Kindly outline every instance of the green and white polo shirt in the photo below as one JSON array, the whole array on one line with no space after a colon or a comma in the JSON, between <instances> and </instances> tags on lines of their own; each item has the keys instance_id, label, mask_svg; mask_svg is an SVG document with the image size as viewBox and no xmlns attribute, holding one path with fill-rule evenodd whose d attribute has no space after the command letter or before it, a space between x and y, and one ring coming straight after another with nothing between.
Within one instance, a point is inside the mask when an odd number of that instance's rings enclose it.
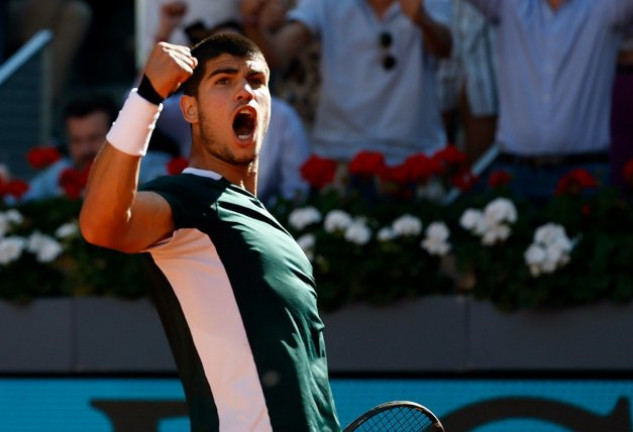
<instances>
[{"instance_id":1,"label":"green and white polo shirt","mask_svg":"<svg viewBox=\"0 0 633 432\"><path fill-rule=\"evenodd\" d=\"M322 322L318 314L314 281L310 262L291 236L252 194L232 184L215 173L188 168L182 175L160 178L144 185L142 189L157 192L167 200L172 208L175 230L172 236L149 248L156 305L168 338L184 387L193 431L247 432L252 431L298 432L303 431L340 431L329 383Z\"/></svg>"}]
</instances>

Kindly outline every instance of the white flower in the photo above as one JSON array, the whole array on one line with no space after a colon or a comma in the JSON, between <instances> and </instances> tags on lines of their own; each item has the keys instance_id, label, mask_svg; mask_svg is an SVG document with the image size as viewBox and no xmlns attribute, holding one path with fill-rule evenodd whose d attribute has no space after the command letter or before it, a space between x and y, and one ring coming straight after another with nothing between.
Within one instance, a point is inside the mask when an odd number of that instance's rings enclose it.
<instances>
[{"instance_id":1,"label":"white flower","mask_svg":"<svg viewBox=\"0 0 633 432\"><path fill-rule=\"evenodd\" d=\"M377 239L382 242L387 242L392 240L396 238L397 237L394 231L391 227L383 227L378 231L377 235Z\"/></svg>"},{"instance_id":2,"label":"white flower","mask_svg":"<svg viewBox=\"0 0 633 432\"><path fill-rule=\"evenodd\" d=\"M21 255L24 249L26 242L24 238L13 236L15 237L8 237L0 240L0 265L6 265L18 259Z\"/></svg>"},{"instance_id":3,"label":"white flower","mask_svg":"<svg viewBox=\"0 0 633 432\"><path fill-rule=\"evenodd\" d=\"M509 226L504 224L499 224L497 225L489 226L483 235L481 241L482 245L491 246L499 242L505 241L511 234L511 230Z\"/></svg>"},{"instance_id":4,"label":"white flower","mask_svg":"<svg viewBox=\"0 0 633 432\"><path fill-rule=\"evenodd\" d=\"M22 223L24 219L22 215L18 210L14 209L10 209L4 213L6 217L9 222L15 225L18 225Z\"/></svg>"},{"instance_id":5,"label":"white flower","mask_svg":"<svg viewBox=\"0 0 633 432\"><path fill-rule=\"evenodd\" d=\"M535 231L534 240L532 244L526 251L524 255L525 260L530 269L531 274L536 277L544 273L551 273L570 262L570 253L573 248L573 243L567 236L564 227L553 223L549 223L540 227Z\"/></svg>"},{"instance_id":6,"label":"white flower","mask_svg":"<svg viewBox=\"0 0 633 432\"><path fill-rule=\"evenodd\" d=\"M317 209L313 207L306 207L293 210L289 216L289 224L294 228L299 231L312 224L319 223L322 219L321 213Z\"/></svg>"},{"instance_id":7,"label":"white flower","mask_svg":"<svg viewBox=\"0 0 633 432\"><path fill-rule=\"evenodd\" d=\"M415 236L419 235L422 231L422 223L420 219L414 216L406 214L395 220L392 224L392 228L394 232L397 236Z\"/></svg>"},{"instance_id":8,"label":"white flower","mask_svg":"<svg viewBox=\"0 0 633 432\"><path fill-rule=\"evenodd\" d=\"M57 258L63 251L61 244L54 238L36 231L28 239L26 247L28 251L36 255L37 261L43 263L50 262Z\"/></svg>"},{"instance_id":9,"label":"white flower","mask_svg":"<svg viewBox=\"0 0 633 432\"><path fill-rule=\"evenodd\" d=\"M79 232L78 227L76 222L69 222L58 227L55 233L55 237L62 239L66 239L71 238L77 236L78 232Z\"/></svg>"},{"instance_id":10,"label":"white flower","mask_svg":"<svg viewBox=\"0 0 633 432\"><path fill-rule=\"evenodd\" d=\"M316 244L316 240L314 235L310 234L305 234L298 238L297 242L304 252L310 261L313 261L314 257L314 249Z\"/></svg>"},{"instance_id":11,"label":"white flower","mask_svg":"<svg viewBox=\"0 0 633 432\"><path fill-rule=\"evenodd\" d=\"M542 247L533 243L524 253L524 257L527 264L532 265L539 265L545 261L547 256L546 250Z\"/></svg>"},{"instance_id":12,"label":"white flower","mask_svg":"<svg viewBox=\"0 0 633 432\"><path fill-rule=\"evenodd\" d=\"M325 231L329 233L333 233L339 231L345 231L353 222L352 218L349 214L344 211L340 210L332 210L327 214L325 219L324 226Z\"/></svg>"},{"instance_id":13,"label":"white flower","mask_svg":"<svg viewBox=\"0 0 633 432\"><path fill-rule=\"evenodd\" d=\"M425 198L431 201L435 201L436 202L444 198L446 194L446 190L440 181L436 178L432 178L422 187L418 188L417 193L418 198Z\"/></svg>"},{"instance_id":14,"label":"white flower","mask_svg":"<svg viewBox=\"0 0 633 432\"><path fill-rule=\"evenodd\" d=\"M344 238L348 241L358 245L364 245L370 241L372 233L369 227L362 221L354 221L345 231Z\"/></svg>"},{"instance_id":15,"label":"white flower","mask_svg":"<svg viewBox=\"0 0 633 432\"><path fill-rule=\"evenodd\" d=\"M448 228L445 223L441 222L432 222L426 230L426 236L429 238L436 239L441 241L445 241L450 237L450 232Z\"/></svg>"},{"instance_id":16,"label":"white flower","mask_svg":"<svg viewBox=\"0 0 633 432\"><path fill-rule=\"evenodd\" d=\"M12 226L19 225L23 222L24 219L22 215L18 210L14 209L10 209L5 212L0 212L0 238L4 237L10 230Z\"/></svg>"},{"instance_id":17,"label":"white flower","mask_svg":"<svg viewBox=\"0 0 633 432\"><path fill-rule=\"evenodd\" d=\"M557 224L549 223L540 227L535 231L534 242L546 245L556 245L563 250L569 252L573 246L571 241L568 237L564 228Z\"/></svg>"},{"instance_id":18,"label":"white flower","mask_svg":"<svg viewBox=\"0 0 633 432\"><path fill-rule=\"evenodd\" d=\"M495 225L504 222L514 223L517 219L517 211L513 202L505 198L498 198L488 203L484 210L485 219L489 222L490 225Z\"/></svg>"},{"instance_id":19,"label":"white flower","mask_svg":"<svg viewBox=\"0 0 633 432\"><path fill-rule=\"evenodd\" d=\"M469 207L462 215L459 222L462 227L467 230L475 233L479 235L483 234L484 230L482 228L485 224L484 216L482 211L470 208Z\"/></svg>"},{"instance_id":20,"label":"white flower","mask_svg":"<svg viewBox=\"0 0 633 432\"><path fill-rule=\"evenodd\" d=\"M451 248L451 244L447 241L450 235L450 232L447 226L442 222L432 222L426 230L426 238L421 243L421 245L429 254L442 256L447 254Z\"/></svg>"},{"instance_id":21,"label":"white flower","mask_svg":"<svg viewBox=\"0 0 633 432\"><path fill-rule=\"evenodd\" d=\"M542 267L547 258L547 253L546 249L541 246L533 244L524 252L524 258L527 264L530 269L532 276L539 276L543 272Z\"/></svg>"}]
</instances>

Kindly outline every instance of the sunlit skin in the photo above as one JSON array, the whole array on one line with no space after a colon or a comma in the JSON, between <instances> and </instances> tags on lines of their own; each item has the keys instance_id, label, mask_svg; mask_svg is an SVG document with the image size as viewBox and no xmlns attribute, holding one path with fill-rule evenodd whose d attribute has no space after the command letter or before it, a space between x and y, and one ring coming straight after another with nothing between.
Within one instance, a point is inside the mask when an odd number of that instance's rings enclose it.
<instances>
[{"instance_id":1,"label":"sunlit skin","mask_svg":"<svg viewBox=\"0 0 633 432\"><path fill-rule=\"evenodd\" d=\"M104 141L108 131L111 126L108 115L104 112L94 112L82 117L71 117L67 118L65 123L68 142L68 147L69 155L74 164L79 168L83 168L93 160Z\"/></svg>"},{"instance_id":2,"label":"sunlit skin","mask_svg":"<svg viewBox=\"0 0 633 432\"><path fill-rule=\"evenodd\" d=\"M243 186L254 193L258 155L268 127L270 116L269 70L263 58L258 56L244 59L224 54L216 58L209 60L205 65L204 77L195 96L183 96L181 100L181 109L186 120L191 123L193 143L190 162L191 166L216 171L233 183ZM253 117L255 124L254 130L246 136L238 137L234 128L234 121L238 113L244 110L248 111Z\"/></svg>"}]
</instances>

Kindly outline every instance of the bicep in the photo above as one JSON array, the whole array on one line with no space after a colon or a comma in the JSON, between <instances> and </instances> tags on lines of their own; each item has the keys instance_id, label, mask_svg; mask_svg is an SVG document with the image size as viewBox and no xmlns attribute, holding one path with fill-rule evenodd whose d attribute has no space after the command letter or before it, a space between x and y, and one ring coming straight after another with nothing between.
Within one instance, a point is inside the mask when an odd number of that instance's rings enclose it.
<instances>
[{"instance_id":1,"label":"bicep","mask_svg":"<svg viewBox=\"0 0 633 432\"><path fill-rule=\"evenodd\" d=\"M167 200L157 193L148 191L142 191L138 193L130 211L130 217L125 232L123 243L125 243L125 249L131 252L140 252L159 241L167 237L173 232L174 228L173 216L171 208Z\"/></svg>"},{"instance_id":2,"label":"bicep","mask_svg":"<svg viewBox=\"0 0 633 432\"><path fill-rule=\"evenodd\" d=\"M93 199L87 206L85 200L80 215L80 227L85 240L95 245L128 253L135 253L144 251L150 246L169 235L173 230L173 221L171 208L166 200L158 194L153 192L137 192L129 208L121 213L106 201L97 202Z\"/></svg>"}]
</instances>

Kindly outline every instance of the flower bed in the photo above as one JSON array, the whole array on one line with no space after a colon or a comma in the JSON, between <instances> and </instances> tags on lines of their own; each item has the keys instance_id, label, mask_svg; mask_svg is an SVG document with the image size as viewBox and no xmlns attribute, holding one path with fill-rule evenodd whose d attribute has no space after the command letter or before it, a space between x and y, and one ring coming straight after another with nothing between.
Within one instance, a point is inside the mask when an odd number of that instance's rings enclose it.
<instances>
[{"instance_id":1,"label":"flower bed","mask_svg":"<svg viewBox=\"0 0 633 432\"><path fill-rule=\"evenodd\" d=\"M313 185L310 195L299 204L282 200L270 209L297 239L313 263L322 309L333 310L351 303L388 304L404 298L440 293L470 294L508 310L546 306L568 306L608 300L619 303L633 298L633 216L630 199L609 188L597 188L586 172L574 172L562 179L557 194L544 206L512 197L506 173L493 173L490 178L491 187L481 193L467 192L474 180L460 152L450 147L431 157L416 155L397 167L386 167L381 154L361 153L348 165L313 157L303 167L304 176ZM87 245L76 230L82 179L63 183L66 195L56 198L0 207L0 299L25 300L40 296L108 295L134 299L148 294L137 256L126 255ZM16 180L0 181L0 196L24 194L24 183ZM444 201L447 191L455 187L465 190L456 201L448 205Z\"/></svg>"}]
</instances>

